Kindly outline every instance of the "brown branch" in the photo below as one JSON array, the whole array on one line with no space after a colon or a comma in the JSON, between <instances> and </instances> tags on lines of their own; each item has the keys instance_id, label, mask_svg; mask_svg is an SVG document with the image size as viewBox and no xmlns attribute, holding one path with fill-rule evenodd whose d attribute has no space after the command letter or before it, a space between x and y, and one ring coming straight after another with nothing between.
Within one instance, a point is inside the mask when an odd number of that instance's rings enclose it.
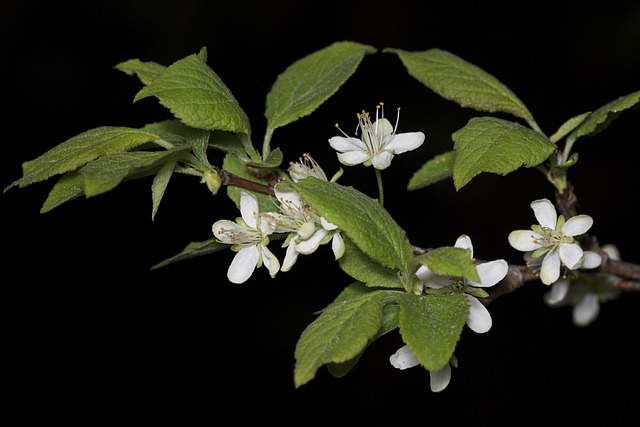
<instances>
[{"instance_id":1,"label":"brown branch","mask_svg":"<svg viewBox=\"0 0 640 427\"><path fill-rule=\"evenodd\" d=\"M243 178L237 176L223 169L216 168L217 171L221 179L221 185L228 185L240 187L250 190L270 195L275 195L273 185L266 185L262 184Z\"/></svg>"}]
</instances>

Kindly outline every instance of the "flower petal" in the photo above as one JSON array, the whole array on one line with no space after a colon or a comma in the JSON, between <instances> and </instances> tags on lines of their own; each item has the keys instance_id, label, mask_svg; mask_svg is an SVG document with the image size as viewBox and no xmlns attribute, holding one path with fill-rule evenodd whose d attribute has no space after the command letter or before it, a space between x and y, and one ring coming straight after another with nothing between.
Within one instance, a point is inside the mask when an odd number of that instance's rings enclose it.
<instances>
[{"instance_id":1,"label":"flower petal","mask_svg":"<svg viewBox=\"0 0 640 427\"><path fill-rule=\"evenodd\" d=\"M389 167L394 156L394 155L387 151L382 151L376 155L372 159L372 163L375 168L379 170L383 170Z\"/></svg>"},{"instance_id":2,"label":"flower petal","mask_svg":"<svg viewBox=\"0 0 640 427\"><path fill-rule=\"evenodd\" d=\"M253 229L257 229L257 220L259 209L257 198L252 194L244 191L241 193L240 206L241 216L247 225Z\"/></svg>"},{"instance_id":3,"label":"flower petal","mask_svg":"<svg viewBox=\"0 0 640 427\"><path fill-rule=\"evenodd\" d=\"M395 368L403 370L409 368L419 365L419 361L411 351L407 345L400 348L389 358L390 362Z\"/></svg>"},{"instance_id":4,"label":"flower petal","mask_svg":"<svg viewBox=\"0 0 640 427\"><path fill-rule=\"evenodd\" d=\"M593 224L593 218L588 215L577 215L567 220L562 228L562 233L566 236L577 236L583 234L590 229Z\"/></svg>"},{"instance_id":5,"label":"flower petal","mask_svg":"<svg viewBox=\"0 0 640 427\"><path fill-rule=\"evenodd\" d=\"M362 151L348 151L346 152L337 154L338 160L343 164L348 166L352 166L360 164L368 160L370 156L368 152Z\"/></svg>"},{"instance_id":6,"label":"flower petal","mask_svg":"<svg viewBox=\"0 0 640 427\"><path fill-rule=\"evenodd\" d=\"M551 250L545 255L541 266L540 273L540 279L544 284L549 285L557 281L560 275L560 258L556 250Z\"/></svg>"},{"instance_id":7,"label":"flower petal","mask_svg":"<svg viewBox=\"0 0 640 427\"><path fill-rule=\"evenodd\" d=\"M340 259L343 255L345 251L345 246L344 241L340 233L336 232L335 232L332 238L332 249L336 260Z\"/></svg>"},{"instance_id":8,"label":"flower petal","mask_svg":"<svg viewBox=\"0 0 640 427\"><path fill-rule=\"evenodd\" d=\"M583 251L579 244L575 243L562 243L558 249L558 253L562 263L570 269L574 269L582 262L583 256Z\"/></svg>"},{"instance_id":9,"label":"flower petal","mask_svg":"<svg viewBox=\"0 0 640 427\"><path fill-rule=\"evenodd\" d=\"M577 326L586 326L596 320L600 310L600 304L597 295L589 292L579 303L575 305L572 314L573 323Z\"/></svg>"},{"instance_id":10,"label":"flower petal","mask_svg":"<svg viewBox=\"0 0 640 427\"><path fill-rule=\"evenodd\" d=\"M561 279L552 284L550 290L544 294L544 300L547 304L551 305L555 305L562 301L566 296L568 292L569 288L570 281L565 279Z\"/></svg>"},{"instance_id":11,"label":"flower petal","mask_svg":"<svg viewBox=\"0 0 640 427\"><path fill-rule=\"evenodd\" d=\"M281 271L286 272L290 270L296 262L298 257L298 253L294 246L296 246L298 237L297 236L292 239L287 247L286 253L281 267Z\"/></svg>"},{"instance_id":12,"label":"flower petal","mask_svg":"<svg viewBox=\"0 0 640 427\"><path fill-rule=\"evenodd\" d=\"M506 276L509 267L507 262L502 259L492 261L479 264L475 267L480 278L480 283L477 283L467 279L468 284L477 287L489 287L493 286L502 280Z\"/></svg>"},{"instance_id":13,"label":"flower petal","mask_svg":"<svg viewBox=\"0 0 640 427\"><path fill-rule=\"evenodd\" d=\"M295 245L295 249L300 253L305 254L310 254L314 252L319 246L321 242L328 233L328 231L324 229L318 229L311 237Z\"/></svg>"},{"instance_id":14,"label":"flower petal","mask_svg":"<svg viewBox=\"0 0 640 427\"><path fill-rule=\"evenodd\" d=\"M601 265L602 259L599 254L592 251L584 251L583 256L583 262L581 268L587 269L591 269L599 267Z\"/></svg>"},{"instance_id":15,"label":"flower petal","mask_svg":"<svg viewBox=\"0 0 640 427\"><path fill-rule=\"evenodd\" d=\"M360 139L352 137L344 137L336 136L329 139L329 143L331 147L340 152L351 151L366 151L367 147Z\"/></svg>"},{"instance_id":16,"label":"flower petal","mask_svg":"<svg viewBox=\"0 0 640 427\"><path fill-rule=\"evenodd\" d=\"M268 268L271 278L274 278L277 273L280 269L280 264L278 260L272 252L268 249L266 245L262 244L260 246L263 261L264 265Z\"/></svg>"},{"instance_id":17,"label":"flower petal","mask_svg":"<svg viewBox=\"0 0 640 427\"><path fill-rule=\"evenodd\" d=\"M222 242L228 244L234 244L235 242L231 241L231 237L223 231L235 230L234 231L240 230L244 230L245 228L240 226L234 222L227 220L220 220L213 223L212 230L215 237Z\"/></svg>"},{"instance_id":18,"label":"flower petal","mask_svg":"<svg viewBox=\"0 0 640 427\"><path fill-rule=\"evenodd\" d=\"M469 314L466 320L466 324L476 333L484 333L490 330L492 326L492 319L488 309L475 297L467 294L470 306Z\"/></svg>"},{"instance_id":19,"label":"flower petal","mask_svg":"<svg viewBox=\"0 0 640 427\"><path fill-rule=\"evenodd\" d=\"M549 228L555 230L557 219L557 214L556 210L554 206L549 200L545 198L536 200L531 203L531 207L538 222L541 226Z\"/></svg>"},{"instance_id":20,"label":"flower petal","mask_svg":"<svg viewBox=\"0 0 640 427\"><path fill-rule=\"evenodd\" d=\"M409 133L396 134L389 143L385 145L384 150L391 150L393 154L399 154L414 150L420 147L423 143L425 139L425 134L421 132L413 132Z\"/></svg>"},{"instance_id":21,"label":"flower petal","mask_svg":"<svg viewBox=\"0 0 640 427\"><path fill-rule=\"evenodd\" d=\"M430 387L432 392L439 392L445 389L448 385L450 381L451 377L451 367L448 362L444 367L436 371L430 371Z\"/></svg>"},{"instance_id":22,"label":"flower petal","mask_svg":"<svg viewBox=\"0 0 640 427\"><path fill-rule=\"evenodd\" d=\"M525 252L532 251L543 246L535 241L539 240L542 236L540 234L536 233L531 230L516 230L509 233L508 240L512 247L517 250Z\"/></svg>"},{"instance_id":23,"label":"flower petal","mask_svg":"<svg viewBox=\"0 0 640 427\"><path fill-rule=\"evenodd\" d=\"M242 248L235 256L228 269L227 276L230 281L237 284L243 283L251 276L255 269L259 258L259 252L256 244Z\"/></svg>"},{"instance_id":24,"label":"flower petal","mask_svg":"<svg viewBox=\"0 0 640 427\"><path fill-rule=\"evenodd\" d=\"M470 237L466 235L460 235L453 246L457 248L468 249L470 250L470 255L473 259L473 246Z\"/></svg>"}]
</instances>

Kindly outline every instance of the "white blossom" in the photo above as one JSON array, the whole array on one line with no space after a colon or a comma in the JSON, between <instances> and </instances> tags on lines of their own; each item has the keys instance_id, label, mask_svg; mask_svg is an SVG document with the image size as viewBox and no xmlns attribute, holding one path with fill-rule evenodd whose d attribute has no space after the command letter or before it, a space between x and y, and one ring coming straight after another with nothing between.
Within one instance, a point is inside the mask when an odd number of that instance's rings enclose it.
<instances>
[{"instance_id":1,"label":"white blossom","mask_svg":"<svg viewBox=\"0 0 640 427\"><path fill-rule=\"evenodd\" d=\"M430 375L430 387L432 392L442 392L448 385L451 378L451 366L457 366L457 361L453 355L448 363L438 370L433 371L429 371ZM420 364L418 360L408 346L406 345L398 349L389 359L391 364L396 368L402 370L416 366Z\"/></svg>"},{"instance_id":2,"label":"white blossom","mask_svg":"<svg viewBox=\"0 0 640 427\"><path fill-rule=\"evenodd\" d=\"M481 333L487 332L492 327L492 319L488 310L478 299L475 295L480 295L483 291L476 288L484 288L493 286L503 279L506 275L508 271L508 263L502 259L477 264L476 268L480 281L476 282L462 277L454 277L438 275L431 271L428 267L424 265L419 268L416 274L422 281L425 287L433 289L438 289L440 293L462 293L467 296L470 306L469 314L465 322L474 332ZM460 248L469 249L471 257L473 259L473 248L470 237L462 234L457 240L454 246Z\"/></svg>"},{"instance_id":3,"label":"white blossom","mask_svg":"<svg viewBox=\"0 0 640 427\"><path fill-rule=\"evenodd\" d=\"M345 137L336 136L329 139L330 146L338 152L337 157L341 163L348 166L362 164L382 170L390 166L394 155L404 153L418 148L423 144L425 137L423 132L397 133L397 129L399 121L399 109L395 127L384 117L384 104L380 103L376 108L376 120L372 123L369 112L357 113L358 121L358 127L361 131L361 138L351 137L339 128Z\"/></svg>"},{"instance_id":4,"label":"white blossom","mask_svg":"<svg viewBox=\"0 0 640 427\"><path fill-rule=\"evenodd\" d=\"M531 252L533 259L543 257L540 269L540 278L543 283L549 285L557 281L560 277L561 265L565 266L570 270L585 268L585 264L590 265L598 261L590 255L585 260L585 253L575 238L580 235L586 233L591 227L593 223L592 217L588 215L577 215L565 221L562 215L558 216L554 205L547 199L539 199L530 203L539 224L531 226L531 230L517 230L510 233L508 239L512 247L523 252Z\"/></svg>"},{"instance_id":5,"label":"white blossom","mask_svg":"<svg viewBox=\"0 0 640 427\"><path fill-rule=\"evenodd\" d=\"M258 201L252 193L242 192L240 202L241 217L234 222L227 220L220 220L214 223L212 227L213 234L220 242L232 245L232 250L237 252L232 261L227 273L228 279L233 283L243 283L251 276L256 268L264 264L268 268L271 278L275 277L280 268L280 263L274 255L267 247L269 236L274 230L269 221L260 216Z\"/></svg>"}]
</instances>

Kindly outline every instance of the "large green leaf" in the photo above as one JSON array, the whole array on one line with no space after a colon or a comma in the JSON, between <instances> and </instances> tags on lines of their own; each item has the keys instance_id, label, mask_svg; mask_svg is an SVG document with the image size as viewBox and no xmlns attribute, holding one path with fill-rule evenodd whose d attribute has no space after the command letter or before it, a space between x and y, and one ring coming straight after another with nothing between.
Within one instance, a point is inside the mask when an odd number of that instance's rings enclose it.
<instances>
[{"instance_id":1,"label":"large green leaf","mask_svg":"<svg viewBox=\"0 0 640 427\"><path fill-rule=\"evenodd\" d=\"M622 96L606 104L593 112L576 127L567 137L567 141L571 143L581 137L595 135L604 129L616 118L624 111L640 105L640 90L624 96Z\"/></svg>"},{"instance_id":2,"label":"large green leaf","mask_svg":"<svg viewBox=\"0 0 640 427\"><path fill-rule=\"evenodd\" d=\"M297 388L311 381L320 367L328 363L341 363L349 360L359 355L369 342L378 332L382 325L383 302L386 296L387 291L376 291L330 305L304 330L296 346L295 353L296 364L294 371L294 383Z\"/></svg>"},{"instance_id":3,"label":"large green leaf","mask_svg":"<svg viewBox=\"0 0 640 427\"><path fill-rule=\"evenodd\" d=\"M456 153L453 175L454 186L458 190L468 183L475 176L483 172L488 172L505 175L523 166L528 167L536 166L544 161L556 150L556 146L544 135L511 121L488 117L471 118L466 126L456 132L452 136Z\"/></svg>"},{"instance_id":4,"label":"large green leaf","mask_svg":"<svg viewBox=\"0 0 640 427\"><path fill-rule=\"evenodd\" d=\"M322 216L330 222L336 225L367 255L384 266L405 272L413 258L412 248L405 233L378 201L371 198L353 188L340 185L336 183L321 180L314 177L308 177L293 185L306 201Z\"/></svg>"},{"instance_id":5,"label":"large green leaf","mask_svg":"<svg viewBox=\"0 0 640 427\"><path fill-rule=\"evenodd\" d=\"M441 369L449 360L453 354L469 312L468 296L464 295L420 296L413 294L404 294L398 300L400 307L400 317L399 321L400 331L403 340L424 368L431 371Z\"/></svg>"},{"instance_id":6,"label":"large green leaf","mask_svg":"<svg viewBox=\"0 0 640 427\"><path fill-rule=\"evenodd\" d=\"M281 74L277 78L266 99L266 109L267 127L271 130L288 124L311 113L339 89L342 84L353 74L366 53L375 53L376 49L370 46L348 41L335 42L329 46L308 55L292 64Z\"/></svg>"},{"instance_id":7,"label":"large green leaf","mask_svg":"<svg viewBox=\"0 0 640 427\"><path fill-rule=\"evenodd\" d=\"M23 177L11 184L5 191L14 186L23 187L78 168L99 157L112 153L126 151L159 138L152 133L137 129L124 127L98 127L84 132L60 144L38 157L22 164Z\"/></svg>"},{"instance_id":8,"label":"large green leaf","mask_svg":"<svg viewBox=\"0 0 640 427\"><path fill-rule=\"evenodd\" d=\"M452 176L454 163L456 154L455 149L436 156L427 162L410 178L407 189L411 191L423 188L427 186L443 180Z\"/></svg>"},{"instance_id":9,"label":"large green leaf","mask_svg":"<svg viewBox=\"0 0 640 427\"><path fill-rule=\"evenodd\" d=\"M509 113L526 120L533 120L532 115L522 101L509 89L492 75L475 65L447 51L435 48L430 50L414 52L397 49L387 49L383 51L397 54L407 69L409 74L439 95L446 99L453 101L463 106L486 112L502 112Z\"/></svg>"},{"instance_id":10,"label":"large green leaf","mask_svg":"<svg viewBox=\"0 0 640 427\"><path fill-rule=\"evenodd\" d=\"M145 152L147 151L131 152L124 152L107 155L85 165L79 172L84 178L84 192L87 197L98 195L111 190L127 178L139 174L143 174L153 168L155 173L158 170L167 162L185 155L185 152L189 147L185 145L168 150Z\"/></svg>"},{"instance_id":11,"label":"large green leaf","mask_svg":"<svg viewBox=\"0 0 640 427\"><path fill-rule=\"evenodd\" d=\"M202 54L193 54L170 65L166 70L138 92L134 98L134 102L150 96L156 96L161 104L167 108L186 125L197 128L211 130L221 130L239 133L250 133L249 119L231 92L218 76L206 63Z\"/></svg>"}]
</instances>

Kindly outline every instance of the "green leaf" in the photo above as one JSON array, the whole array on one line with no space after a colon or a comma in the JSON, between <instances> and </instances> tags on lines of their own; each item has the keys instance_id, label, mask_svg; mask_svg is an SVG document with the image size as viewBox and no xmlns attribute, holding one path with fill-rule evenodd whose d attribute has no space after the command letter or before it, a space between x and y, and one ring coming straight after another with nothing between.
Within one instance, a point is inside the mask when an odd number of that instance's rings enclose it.
<instances>
[{"instance_id":1,"label":"green leaf","mask_svg":"<svg viewBox=\"0 0 640 427\"><path fill-rule=\"evenodd\" d=\"M348 237L344 237L345 251L343 255L339 260L339 264L343 271L355 279L371 287L398 288L402 289L403 285L396 271L383 266L362 252Z\"/></svg>"},{"instance_id":2,"label":"green leaf","mask_svg":"<svg viewBox=\"0 0 640 427\"><path fill-rule=\"evenodd\" d=\"M202 241L197 241L191 242L179 253L152 266L151 269L154 270L165 267L171 264L200 256L206 255L230 248L228 244L219 243L213 238Z\"/></svg>"},{"instance_id":3,"label":"green leaf","mask_svg":"<svg viewBox=\"0 0 640 427\"><path fill-rule=\"evenodd\" d=\"M441 154L426 162L410 179L407 188L410 191L417 190L441 181L452 176L456 152L453 150Z\"/></svg>"},{"instance_id":4,"label":"green leaf","mask_svg":"<svg viewBox=\"0 0 640 427\"><path fill-rule=\"evenodd\" d=\"M439 275L458 277L464 277L475 282L480 281L475 265L471 257L471 251L467 249L455 247L439 247L431 250L418 258L419 262L427 266L430 270Z\"/></svg>"},{"instance_id":5,"label":"green leaf","mask_svg":"<svg viewBox=\"0 0 640 427\"><path fill-rule=\"evenodd\" d=\"M184 155L188 146L180 146L169 150L147 152L143 151L137 152L128 152L116 153L105 156L87 164L79 172L84 178L84 190L87 197L98 195L111 190L127 178L136 177L136 175L146 176L158 170L165 162L173 160ZM150 169L156 169L152 172L149 172Z\"/></svg>"},{"instance_id":6,"label":"green leaf","mask_svg":"<svg viewBox=\"0 0 640 427\"><path fill-rule=\"evenodd\" d=\"M5 191L14 186L23 187L78 168L98 157L117 152L126 151L159 138L157 135L137 129L124 127L98 127L84 132L60 144L38 157L22 164L23 177L13 183L4 190Z\"/></svg>"},{"instance_id":7,"label":"green leaf","mask_svg":"<svg viewBox=\"0 0 640 427\"><path fill-rule=\"evenodd\" d=\"M178 159L174 159L166 162L159 170L154 178L152 185L152 212L151 216L153 221L154 219L169 182L175 169Z\"/></svg>"},{"instance_id":8,"label":"green leaf","mask_svg":"<svg viewBox=\"0 0 640 427\"><path fill-rule=\"evenodd\" d=\"M144 62L138 59L131 59L117 64L113 67L129 75L136 75L143 84L147 85L151 83L166 70L166 66L153 62Z\"/></svg>"},{"instance_id":9,"label":"green leaf","mask_svg":"<svg viewBox=\"0 0 640 427\"><path fill-rule=\"evenodd\" d=\"M400 307L400 316L399 320L400 332L403 340L424 368L430 371L434 371L444 367L452 356L469 312L468 296L464 295L420 296L413 294L404 294L398 300Z\"/></svg>"},{"instance_id":10,"label":"green leaf","mask_svg":"<svg viewBox=\"0 0 640 427\"><path fill-rule=\"evenodd\" d=\"M581 137L594 135L605 129L611 122L626 110L637 106L640 102L640 90L625 96L622 96L606 104L593 112L573 130L567 138L568 141L572 142Z\"/></svg>"},{"instance_id":11,"label":"green leaf","mask_svg":"<svg viewBox=\"0 0 640 427\"><path fill-rule=\"evenodd\" d=\"M84 191L83 178L76 170L63 174L50 191L40 210L41 214L48 212L61 205L67 202L75 199L83 195Z\"/></svg>"},{"instance_id":12,"label":"green leaf","mask_svg":"<svg viewBox=\"0 0 640 427\"><path fill-rule=\"evenodd\" d=\"M509 113L532 122L533 117L522 101L508 88L492 75L475 65L445 50L436 49L414 52L388 48L383 51L397 54L407 69L409 74L442 97L455 102L464 107L469 107L480 111Z\"/></svg>"},{"instance_id":13,"label":"green leaf","mask_svg":"<svg viewBox=\"0 0 640 427\"><path fill-rule=\"evenodd\" d=\"M575 116L571 118L561 125L559 129L549 138L551 142L555 143L561 139L578 126L591 112L587 112L582 114Z\"/></svg>"},{"instance_id":14,"label":"green leaf","mask_svg":"<svg viewBox=\"0 0 640 427\"><path fill-rule=\"evenodd\" d=\"M267 128L271 130L288 124L311 113L336 92L339 88L355 71L366 53L373 53L377 50L370 46L348 41L338 42L308 55L292 64L281 74L277 78L266 99L266 108Z\"/></svg>"},{"instance_id":15,"label":"green leaf","mask_svg":"<svg viewBox=\"0 0 640 427\"><path fill-rule=\"evenodd\" d=\"M295 349L295 356L294 383L297 388L311 381L320 367L328 363L341 363L358 356L365 347L381 328L383 302L386 296L387 291L376 291L351 299L330 305L303 331Z\"/></svg>"},{"instance_id":16,"label":"green leaf","mask_svg":"<svg viewBox=\"0 0 640 427\"><path fill-rule=\"evenodd\" d=\"M220 131L210 131L202 129L198 129L188 126L177 120L167 120L148 124L143 127L143 130L159 135L165 141L169 142L174 145L188 144L192 146L192 150L196 157L207 166L209 163L206 152L208 147L210 138L219 134L228 135L238 140L235 135ZM245 151L241 150L242 154Z\"/></svg>"},{"instance_id":17,"label":"green leaf","mask_svg":"<svg viewBox=\"0 0 640 427\"><path fill-rule=\"evenodd\" d=\"M483 172L488 172L505 175L523 166L528 167L536 166L544 161L556 150L556 146L545 136L537 132L513 122L489 117L471 118L465 127L452 134L456 155L453 174L454 186L458 190L468 183L475 176Z\"/></svg>"},{"instance_id":18,"label":"green leaf","mask_svg":"<svg viewBox=\"0 0 640 427\"><path fill-rule=\"evenodd\" d=\"M229 131L250 134L250 127L248 118L229 89L199 55L193 54L172 64L159 76L138 92L134 98L134 102L150 96L156 96L161 104L170 110L176 118L180 119L186 125L200 129Z\"/></svg>"},{"instance_id":19,"label":"green leaf","mask_svg":"<svg viewBox=\"0 0 640 427\"><path fill-rule=\"evenodd\" d=\"M340 185L336 183L321 180L314 177L307 177L292 185L310 205L322 216L330 222L336 225L367 255L384 266L402 271L406 271L413 258L412 248L405 233L378 201L371 198L353 188Z\"/></svg>"}]
</instances>

